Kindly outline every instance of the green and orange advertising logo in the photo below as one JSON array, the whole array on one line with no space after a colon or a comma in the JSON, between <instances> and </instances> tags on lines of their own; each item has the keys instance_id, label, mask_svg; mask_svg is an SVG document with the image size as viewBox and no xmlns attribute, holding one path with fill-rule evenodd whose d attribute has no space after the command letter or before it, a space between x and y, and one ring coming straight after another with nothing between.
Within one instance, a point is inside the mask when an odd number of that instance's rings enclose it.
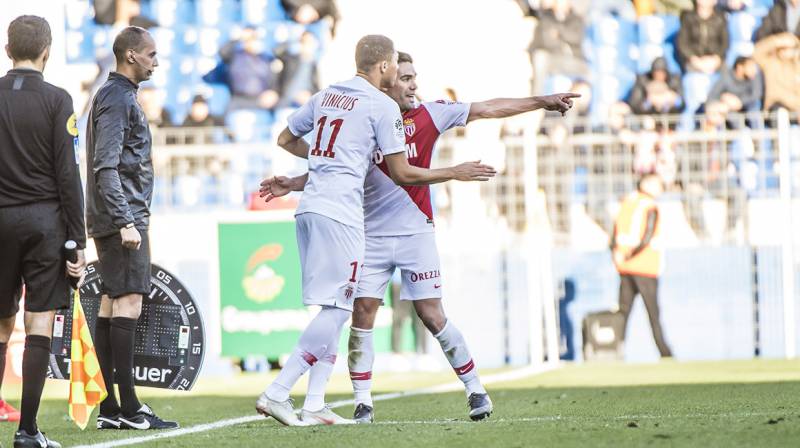
<instances>
[{"instance_id":1,"label":"green and orange advertising logo","mask_svg":"<svg viewBox=\"0 0 800 448\"><path fill-rule=\"evenodd\" d=\"M270 264L278 260L284 251L282 244L272 243L260 247L248 259L245 270L245 274L242 280L242 284L246 297L255 302L260 303L270 302L279 296L285 285L285 278L277 274Z\"/></svg>"}]
</instances>

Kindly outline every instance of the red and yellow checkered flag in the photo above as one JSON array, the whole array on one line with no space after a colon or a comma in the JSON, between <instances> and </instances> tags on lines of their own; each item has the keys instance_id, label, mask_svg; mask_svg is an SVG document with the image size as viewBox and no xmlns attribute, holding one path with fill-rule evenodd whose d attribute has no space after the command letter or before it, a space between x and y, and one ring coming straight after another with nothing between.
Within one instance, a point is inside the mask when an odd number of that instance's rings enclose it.
<instances>
[{"instance_id":1,"label":"red and yellow checkered flag","mask_svg":"<svg viewBox=\"0 0 800 448\"><path fill-rule=\"evenodd\" d=\"M94 408L107 396L107 392L87 321L80 302L78 291L75 291L74 298L71 343L71 362L69 408L69 415L81 429L85 429Z\"/></svg>"}]
</instances>

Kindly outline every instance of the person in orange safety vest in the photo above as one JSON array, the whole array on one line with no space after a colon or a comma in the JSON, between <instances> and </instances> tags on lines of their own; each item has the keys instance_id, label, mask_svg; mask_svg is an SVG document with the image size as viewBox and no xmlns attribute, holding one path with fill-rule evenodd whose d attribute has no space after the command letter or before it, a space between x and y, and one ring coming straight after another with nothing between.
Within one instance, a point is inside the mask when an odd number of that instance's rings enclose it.
<instances>
[{"instance_id":1,"label":"person in orange safety vest","mask_svg":"<svg viewBox=\"0 0 800 448\"><path fill-rule=\"evenodd\" d=\"M657 174L646 174L639 180L637 191L629 195L623 202L615 223L610 246L614 264L620 275L619 311L624 318L624 328L626 328L633 301L637 294L641 294L648 313L655 342L662 357L671 357L671 351L664 338L659 317L658 296L658 281L663 265L663 250L660 243L661 226L656 198L663 192L663 182Z\"/></svg>"}]
</instances>

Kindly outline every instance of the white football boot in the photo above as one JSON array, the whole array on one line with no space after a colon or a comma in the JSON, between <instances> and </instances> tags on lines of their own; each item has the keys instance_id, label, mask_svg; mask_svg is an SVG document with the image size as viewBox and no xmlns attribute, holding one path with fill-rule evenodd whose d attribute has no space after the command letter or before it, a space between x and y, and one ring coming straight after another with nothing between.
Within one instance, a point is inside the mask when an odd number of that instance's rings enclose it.
<instances>
[{"instance_id":1,"label":"white football boot","mask_svg":"<svg viewBox=\"0 0 800 448\"><path fill-rule=\"evenodd\" d=\"M272 417L279 422L287 426L307 426L309 424L297 418L293 405L293 400L290 398L285 401L280 402L270 399L264 391L259 397L256 402L256 411L260 414L266 417Z\"/></svg>"},{"instance_id":2,"label":"white football boot","mask_svg":"<svg viewBox=\"0 0 800 448\"><path fill-rule=\"evenodd\" d=\"M303 409L300 414L300 420L309 425L329 425L352 424L356 424L356 420L347 419L340 416L333 412L327 404L320 411L308 411Z\"/></svg>"}]
</instances>

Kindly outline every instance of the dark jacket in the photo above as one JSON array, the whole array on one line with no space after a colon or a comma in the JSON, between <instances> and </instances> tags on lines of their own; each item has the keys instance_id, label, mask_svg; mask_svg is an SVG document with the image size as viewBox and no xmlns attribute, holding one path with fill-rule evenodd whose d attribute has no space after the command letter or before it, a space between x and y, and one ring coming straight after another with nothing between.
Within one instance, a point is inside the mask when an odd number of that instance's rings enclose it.
<instances>
[{"instance_id":1,"label":"dark jacket","mask_svg":"<svg viewBox=\"0 0 800 448\"><path fill-rule=\"evenodd\" d=\"M760 104L763 94L763 80L760 72L754 80L746 79L737 79L734 72L735 68L727 68L722 71L719 79L712 88L708 96L709 100L719 100L724 93L729 93L737 96L742 103L743 110L755 110Z\"/></svg>"},{"instance_id":2,"label":"dark jacket","mask_svg":"<svg viewBox=\"0 0 800 448\"><path fill-rule=\"evenodd\" d=\"M635 114L670 113L676 113L682 111L685 106L682 97L682 85L680 75L673 74L668 72L666 62L663 58L657 58L653 63L651 71L645 74L637 76L635 84L628 97L628 103ZM654 109L653 105L649 103L647 96L647 86L653 80L652 73L656 70L663 70L667 72L667 79L666 83L670 90L674 91L679 95L679 100L672 108L667 111L658 111Z\"/></svg>"},{"instance_id":3,"label":"dark jacket","mask_svg":"<svg viewBox=\"0 0 800 448\"><path fill-rule=\"evenodd\" d=\"M120 74L111 73L107 81L100 89L94 98L87 125L87 220L88 232L91 237L100 237L113 234L129 223L134 223L138 229L148 229L153 186L153 171L151 155L152 140L147 120L136 98L138 86Z\"/></svg>"},{"instance_id":4,"label":"dark jacket","mask_svg":"<svg viewBox=\"0 0 800 448\"><path fill-rule=\"evenodd\" d=\"M61 216L68 239L75 240L82 249L86 241L83 211L83 197L78 162L78 132L73 111L72 99L66 91L44 81L41 72L25 69L14 69L0 79L0 207L17 206L46 201L59 202Z\"/></svg>"},{"instance_id":5,"label":"dark jacket","mask_svg":"<svg viewBox=\"0 0 800 448\"><path fill-rule=\"evenodd\" d=\"M783 33L788 31L786 19L787 19L787 8L785 0L776 0L774 4L767 15L764 17L760 26L756 32L756 41L760 40L771 35ZM790 31L800 37L800 22L794 30Z\"/></svg>"},{"instance_id":6,"label":"dark jacket","mask_svg":"<svg viewBox=\"0 0 800 448\"><path fill-rule=\"evenodd\" d=\"M706 20L701 19L694 10L682 12L680 20L680 28L677 39L677 49L681 64L686 67L690 58L695 56L718 55L724 62L729 45L729 38L727 20L722 12L716 11Z\"/></svg>"},{"instance_id":7,"label":"dark jacket","mask_svg":"<svg viewBox=\"0 0 800 448\"><path fill-rule=\"evenodd\" d=\"M571 55L582 60L584 58L581 46L585 33L585 28L583 20L575 12L570 12L567 16L564 21L558 21L551 10L547 10L540 13L530 50L544 50L556 55Z\"/></svg>"}]
</instances>

